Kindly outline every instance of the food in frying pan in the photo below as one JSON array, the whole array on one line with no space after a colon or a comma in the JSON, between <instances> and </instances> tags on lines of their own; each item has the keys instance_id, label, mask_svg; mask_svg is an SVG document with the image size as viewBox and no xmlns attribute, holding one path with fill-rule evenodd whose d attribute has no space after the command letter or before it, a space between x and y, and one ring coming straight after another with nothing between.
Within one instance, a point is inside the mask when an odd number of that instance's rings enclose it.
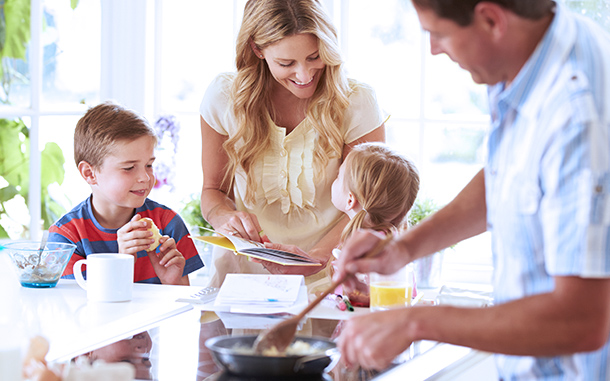
<instances>
[{"instance_id":1,"label":"food in frying pan","mask_svg":"<svg viewBox=\"0 0 610 381\"><path fill-rule=\"evenodd\" d=\"M287 350L282 353L274 347L264 350L262 353L263 356L306 356L314 354L320 352L324 352L324 349L316 348L312 347L310 343L301 340L297 340L285 349ZM251 346L246 346L242 344L238 343L232 349L237 353L241 354L252 355L256 353L254 348Z\"/></svg>"}]
</instances>

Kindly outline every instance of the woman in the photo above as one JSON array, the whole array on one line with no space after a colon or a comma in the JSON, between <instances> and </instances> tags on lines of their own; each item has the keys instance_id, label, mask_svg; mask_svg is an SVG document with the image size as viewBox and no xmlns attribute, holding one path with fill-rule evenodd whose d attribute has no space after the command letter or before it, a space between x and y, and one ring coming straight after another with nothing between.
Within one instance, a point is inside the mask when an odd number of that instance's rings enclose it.
<instances>
[{"instance_id":1,"label":"woman","mask_svg":"<svg viewBox=\"0 0 610 381\"><path fill-rule=\"evenodd\" d=\"M267 245L305 254L319 262L321 266L293 267L266 262L256 263L216 248L214 254L217 272L211 284L220 285L226 273L298 273L308 276L308 282L321 278L333 248L338 244L341 232L348 221L331 203L331 187L343 158L355 144L368 141L385 141L383 118L372 89L345 77L339 52L336 32L317 0L249 0L246 4L241 28L237 39L236 74L220 74L210 85L201 104L202 162L204 177L201 206L203 216L218 231L261 242L265 241L280 242L285 245Z\"/></svg>"}]
</instances>

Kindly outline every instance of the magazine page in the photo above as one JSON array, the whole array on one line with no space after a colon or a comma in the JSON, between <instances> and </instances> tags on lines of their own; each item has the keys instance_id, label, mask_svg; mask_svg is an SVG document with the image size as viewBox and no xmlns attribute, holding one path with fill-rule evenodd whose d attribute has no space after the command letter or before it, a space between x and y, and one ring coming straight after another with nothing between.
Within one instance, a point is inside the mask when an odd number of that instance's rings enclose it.
<instances>
[{"instance_id":1,"label":"magazine page","mask_svg":"<svg viewBox=\"0 0 610 381\"><path fill-rule=\"evenodd\" d=\"M190 238L202 241L234 251L238 254L244 255L255 258L284 265L293 266L321 266L321 264L307 257L300 255L284 251L265 248L263 244L258 242L252 241L235 236L229 235L225 235L221 233L206 229L218 235L215 236L189 236Z\"/></svg>"}]
</instances>

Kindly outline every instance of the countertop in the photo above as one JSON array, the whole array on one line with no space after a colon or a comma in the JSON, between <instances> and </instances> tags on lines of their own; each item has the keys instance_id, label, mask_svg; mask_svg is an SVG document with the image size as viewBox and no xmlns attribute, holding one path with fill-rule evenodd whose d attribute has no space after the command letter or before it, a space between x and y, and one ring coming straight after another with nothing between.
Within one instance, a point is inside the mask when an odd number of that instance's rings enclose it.
<instances>
[{"instance_id":1,"label":"countertop","mask_svg":"<svg viewBox=\"0 0 610 381\"><path fill-rule=\"evenodd\" d=\"M44 337L51 343L47 361L65 361L79 354L117 341L146 329L169 317L192 309L191 304L174 302L177 298L189 295L201 287L166 286L143 284L134 284L133 299L129 302L110 303L88 302L85 291L73 280L60 280L56 287L50 288L29 288L21 287L7 255L0 252L0 287L3 291L0 296L0 305L2 309L0 316L0 330L25 339L39 334Z\"/></svg>"},{"instance_id":2,"label":"countertop","mask_svg":"<svg viewBox=\"0 0 610 381\"><path fill-rule=\"evenodd\" d=\"M186 303L175 302L177 298L188 296L199 290L202 286L177 286L134 284L133 301L118 303L95 303L87 301L86 292L71 280L61 280L56 287L47 289L32 289L21 287L7 255L0 252L0 334L3 338L16 337L26 344L28 338L38 334L47 338L51 345L46 360L50 362L66 362L75 357L91 350L109 345L144 331L158 332L153 337L163 338L163 346L174 352L178 349L181 361L191 360L189 364L177 363L175 357L171 360L165 360L173 357L164 348L152 352L165 354L157 359L159 368L155 374L159 380L172 380L178 369L175 364L179 364L182 374L186 366L202 380L200 372L203 343L197 339L203 331L203 324L199 324L199 315L206 309ZM487 359L489 354L453 345L425 342L413 344L406 353L407 361L370 379L387 380L414 380L433 380L452 379L464 369ZM317 308L309 318L324 320L340 320L350 317L349 313ZM192 355L182 352L192 343ZM175 324L181 319L187 319L185 324ZM356 314L367 312L360 309Z\"/></svg>"}]
</instances>

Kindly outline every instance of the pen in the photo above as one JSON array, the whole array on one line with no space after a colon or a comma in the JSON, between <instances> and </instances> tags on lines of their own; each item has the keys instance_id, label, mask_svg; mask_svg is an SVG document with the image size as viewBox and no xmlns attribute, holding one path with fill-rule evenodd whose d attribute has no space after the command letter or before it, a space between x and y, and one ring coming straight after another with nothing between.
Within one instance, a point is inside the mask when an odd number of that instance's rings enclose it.
<instances>
[{"instance_id":1,"label":"pen","mask_svg":"<svg viewBox=\"0 0 610 381\"><path fill-rule=\"evenodd\" d=\"M344 302L347 307L348 311L354 312L354 308L349 300L349 298L345 295L342 297Z\"/></svg>"}]
</instances>

